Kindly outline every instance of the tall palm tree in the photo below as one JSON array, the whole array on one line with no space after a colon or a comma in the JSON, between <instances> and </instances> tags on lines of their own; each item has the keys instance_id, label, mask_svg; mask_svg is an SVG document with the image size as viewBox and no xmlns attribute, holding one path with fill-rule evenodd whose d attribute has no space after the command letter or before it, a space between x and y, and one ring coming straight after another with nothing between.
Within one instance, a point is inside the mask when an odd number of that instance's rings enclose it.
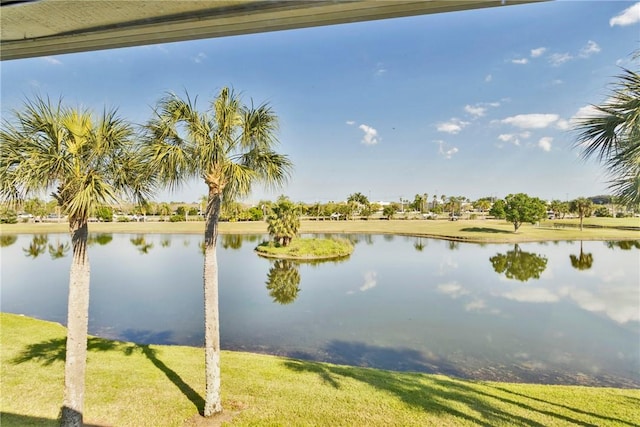
<instances>
[{"instance_id":1,"label":"tall palm tree","mask_svg":"<svg viewBox=\"0 0 640 427\"><path fill-rule=\"evenodd\" d=\"M218 268L216 250L219 218L223 199L228 201L248 194L257 180L273 187L280 187L288 178L292 165L287 156L276 153L273 148L277 142L275 134L278 128L277 117L269 106L265 104L255 107L242 105L240 97L228 88L223 88L211 104L210 110L203 113L197 111L195 102L187 95L185 99L169 93L158 102L153 116L147 125L147 144L153 158L153 168L158 174L159 179L172 189L194 178L202 179L207 187L207 204L205 213L204 254L205 363L206 383L204 416L209 416L222 411L220 391L220 354L218 296Z\"/></svg>"},{"instance_id":2,"label":"tall palm tree","mask_svg":"<svg viewBox=\"0 0 640 427\"><path fill-rule=\"evenodd\" d=\"M581 148L583 157L588 158L594 156L605 165L611 177L610 187L624 204L637 206L640 202L640 75L636 72L623 68L614 85L610 97L601 105L594 105L595 115L579 118L575 127L578 133L576 147ZM636 60L640 58L640 50L634 55Z\"/></svg>"},{"instance_id":3,"label":"tall palm tree","mask_svg":"<svg viewBox=\"0 0 640 427\"><path fill-rule=\"evenodd\" d=\"M583 221L584 217L588 217L592 215L593 205L591 200L583 197L570 201L569 211L573 212L578 214L580 221L580 230L583 231Z\"/></svg>"},{"instance_id":4,"label":"tall palm tree","mask_svg":"<svg viewBox=\"0 0 640 427\"><path fill-rule=\"evenodd\" d=\"M141 161L135 150L132 127L117 116L116 110L106 110L96 119L90 111L65 107L60 99L56 104L39 96L32 101L26 101L22 111L14 111L11 121L3 121L0 136L2 151L0 158L0 195L4 200L15 201L24 200L29 196L51 191L62 212L68 215L73 257L70 267L64 397L61 415L61 425L76 426L82 425L87 342L90 272L87 250L88 222L90 213L96 206L115 201L122 192L139 199L148 194L151 184L139 168Z\"/></svg>"}]
</instances>

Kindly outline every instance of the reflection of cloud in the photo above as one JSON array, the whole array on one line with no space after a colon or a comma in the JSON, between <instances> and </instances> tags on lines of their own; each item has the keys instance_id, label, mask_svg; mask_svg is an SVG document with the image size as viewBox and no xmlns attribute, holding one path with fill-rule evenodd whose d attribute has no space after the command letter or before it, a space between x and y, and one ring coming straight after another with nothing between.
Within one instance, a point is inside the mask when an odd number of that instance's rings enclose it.
<instances>
[{"instance_id":1,"label":"reflection of cloud","mask_svg":"<svg viewBox=\"0 0 640 427\"><path fill-rule=\"evenodd\" d=\"M534 287L523 287L509 292L503 293L502 296L508 299L520 302L543 303L556 302L560 300L559 296L544 288Z\"/></svg>"},{"instance_id":2,"label":"reflection of cloud","mask_svg":"<svg viewBox=\"0 0 640 427\"><path fill-rule=\"evenodd\" d=\"M486 308L486 303L481 299L477 299L465 305L465 310L468 311L480 311Z\"/></svg>"},{"instance_id":3,"label":"reflection of cloud","mask_svg":"<svg viewBox=\"0 0 640 427\"><path fill-rule=\"evenodd\" d=\"M460 284L455 281L452 282L444 283L437 286L439 292L450 296L455 299L463 295L469 294L469 291L462 287Z\"/></svg>"},{"instance_id":4,"label":"reflection of cloud","mask_svg":"<svg viewBox=\"0 0 640 427\"><path fill-rule=\"evenodd\" d=\"M440 262L439 267L439 276L443 276L447 271L456 269L458 268L458 264L453 258L449 257L447 257Z\"/></svg>"},{"instance_id":5,"label":"reflection of cloud","mask_svg":"<svg viewBox=\"0 0 640 427\"><path fill-rule=\"evenodd\" d=\"M640 322L640 310L638 310L638 302L640 299L640 289L636 286L631 285L624 287L601 287L593 292L585 289L572 287L563 287L560 291L562 295L567 297L572 300L583 309L592 312L602 312L615 321L621 324L627 323L633 321Z\"/></svg>"},{"instance_id":6,"label":"reflection of cloud","mask_svg":"<svg viewBox=\"0 0 640 427\"><path fill-rule=\"evenodd\" d=\"M364 274L364 284L358 289L361 291L366 291L376 286L377 284L377 272L373 271L369 271Z\"/></svg>"}]
</instances>

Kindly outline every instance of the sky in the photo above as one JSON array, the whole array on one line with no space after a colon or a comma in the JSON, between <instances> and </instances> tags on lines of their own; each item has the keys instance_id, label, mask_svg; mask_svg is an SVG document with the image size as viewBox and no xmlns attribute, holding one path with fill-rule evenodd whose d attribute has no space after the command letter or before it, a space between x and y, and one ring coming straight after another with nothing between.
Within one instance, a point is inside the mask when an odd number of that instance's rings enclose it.
<instances>
[{"instance_id":1,"label":"sky","mask_svg":"<svg viewBox=\"0 0 640 427\"><path fill-rule=\"evenodd\" d=\"M153 106L167 91L198 98L198 108L204 111L222 87L229 86L242 93L245 103L269 103L279 118L278 151L289 156L295 167L288 184L278 191L267 191L258 185L246 200L250 203L284 194L295 201L312 202L344 201L351 193L360 192L373 201L413 200L415 194L462 196L475 200L485 196L499 197L522 192L544 199L566 200L608 193L606 170L594 160L583 160L575 146L576 132L571 129L576 117L589 114L590 105L605 102L622 67L638 71L638 60L632 61L632 54L640 48L640 3L611 1L554 1L474 10L321 27L7 61L0 64L2 118L6 118L34 95L62 98L67 105L88 108L99 114L105 108L117 108L120 115L139 125L150 119ZM196 180L173 192L161 191L155 200L193 202L206 194L205 184Z\"/></svg>"}]
</instances>

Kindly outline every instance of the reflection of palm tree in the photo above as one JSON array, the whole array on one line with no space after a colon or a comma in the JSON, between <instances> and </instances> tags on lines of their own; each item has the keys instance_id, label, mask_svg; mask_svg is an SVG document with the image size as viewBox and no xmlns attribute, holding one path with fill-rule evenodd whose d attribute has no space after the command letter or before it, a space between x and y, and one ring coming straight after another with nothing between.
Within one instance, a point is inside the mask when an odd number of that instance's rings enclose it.
<instances>
[{"instance_id":1,"label":"reflection of palm tree","mask_svg":"<svg viewBox=\"0 0 640 427\"><path fill-rule=\"evenodd\" d=\"M422 238L417 238L415 242L414 243L414 247L417 251L422 252L425 246L425 245Z\"/></svg>"},{"instance_id":2,"label":"reflection of palm tree","mask_svg":"<svg viewBox=\"0 0 640 427\"><path fill-rule=\"evenodd\" d=\"M592 253L584 253L583 251L582 240L580 243L580 252L579 256L574 255L570 255L571 264L573 268L580 270L586 270L591 268L593 263L593 257Z\"/></svg>"},{"instance_id":3,"label":"reflection of palm tree","mask_svg":"<svg viewBox=\"0 0 640 427\"><path fill-rule=\"evenodd\" d=\"M88 237L87 244L90 245L97 244L101 246L107 245L109 243L113 240L113 238L112 234L104 233L99 233L101 234L91 235Z\"/></svg>"},{"instance_id":4,"label":"reflection of palm tree","mask_svg":"<svg viewBox=\"0 0 640 427\"><path fill-rule=\"evenodd\" d=\"M297 264L289 260L276 260L268 273L266 286L269 291L269 295L273 298L273 301L282 304L290 304L296 299L300 289L298 286L301 279Z\"/></svg>"},{"instance_id":5,"label":"reflection of palm tree","mask_svg":"<svg viewBox=\"0 0 640 427\"><path fill-rule=\"evenodd\" d=\"M58 240L55 245L49 244L48 249L50 256L53 260L64 258L70 249L69 243L62 243Z\"/></svg>"},{"instance_id":6,"label":"reflection of palm tree","mask_svg":"<svg viewBox=\"0 0 640 427\"><path fill-rule=\"evenodd\" d=\"M236 250L242 248L243 239L243 235L231 234L223 234L222 237L222 245L224 249L231 249Z\"/></svg>"},{"instance_id":7,"label":"reflection of palm tree","mask_svg":"<svg viewBox=\"0 0 640 427\"><path fill-rule=\"evenodd\" d=\"M23 249L25 256L34 258L34 259L45 252L47 248L48 239L48 235L34 235L28 247Z\"/></svg>"},{"instance_id":8,"label":"reflection of palm tree","mask_svg":"<svg viewBox=\"0 0 640 427\"><path fill-rule=\"evenodd\" d=\"M171 244L171 239L168 237L163 237L160 243L162 247L169 247Z\"/></svg>"},{"instance_id":9,"label":"reflection of palm tree","mask_svg":"<svg viewBox=\"0 0 640 427\"><path fill-rule=\"evenodd\" d=\"M1 235L0 238L0 247L7 247L13 245L17 240L17 236L15 235Z\"/></svg>"},{"instance_id":10,"label":"reflection of palm tree","mask_svg":"<svg viewBox=\"0 0 640 427\"><path fill-rule=\"evenodd\" d=\"M153 244L151 243L147 243L145 237L141 235L134 237L130 239L130 240L133 245L136 246L141 254L148 254L151 249L153 248Z\"/></svg>"},{"instance_id":11,"label":"reflection of palm tree","mask_svg":"<svg viewBox=\"0 0 640 427\"><path fill-rule=\"evenodd\" d=\"M522 281L526 281L533 278L539 279L542 272L546 269L547 261L546 257L529 252L525 252L520 249L518 244L514 244L514 251L509 251L505 254L499 253L489 259L495 271L500 274L504 273L507 278Z\"/></svg>"}]
</instances>

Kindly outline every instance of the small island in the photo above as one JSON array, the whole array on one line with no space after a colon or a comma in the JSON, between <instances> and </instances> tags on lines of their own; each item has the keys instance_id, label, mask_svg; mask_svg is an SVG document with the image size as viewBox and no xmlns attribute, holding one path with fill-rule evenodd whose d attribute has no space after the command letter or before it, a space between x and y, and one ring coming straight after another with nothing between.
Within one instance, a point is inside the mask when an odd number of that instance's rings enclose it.
<instances>
[{"instance_id":1,"label":"small island","mask_svg":"<svg viewBox=\"0 0 640 427\"><path fill-rule=\"evenodd\" d=\"M259 256L284 259L309 260L317 260L342 258L348 256L353 252L354 248L353 244L347 239L342 239L298 238L293 240L285 246L277 242L271 241L263 242L254 249Z\"/></svg>"},{"instance_id":2,"label":"small island","mask_svg":"<svg viewBox=\"0 0 640 427\"><path fill-rule=\"evenodd\" d=\"M286 197L282 195L271 208L271 213L267 219L269 234L273 240L263 242L255 248L257 254L264 257L301 260L321 260L343 258L348 256L354 251L354 246L349 240L342 238L297 238L300 225L300 209Z\"/></svg>"}]
</instances>

